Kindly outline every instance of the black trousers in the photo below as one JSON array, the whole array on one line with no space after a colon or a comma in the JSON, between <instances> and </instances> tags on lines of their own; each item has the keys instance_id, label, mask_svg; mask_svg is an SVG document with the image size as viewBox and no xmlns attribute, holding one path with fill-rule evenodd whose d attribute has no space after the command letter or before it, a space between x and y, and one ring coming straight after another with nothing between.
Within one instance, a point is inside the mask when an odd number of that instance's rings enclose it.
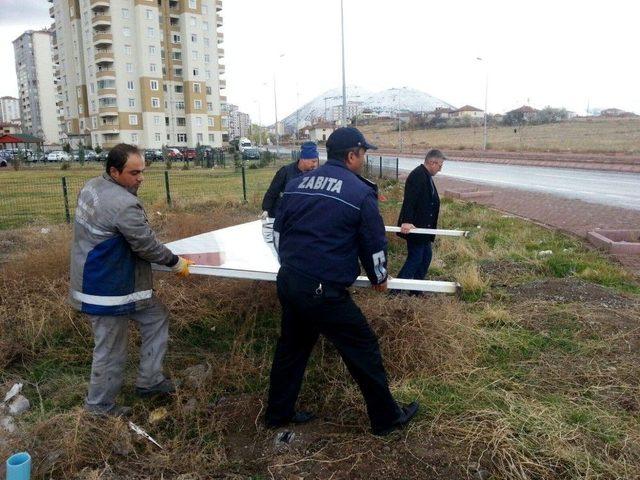
<instances>
[{"instance_id":1,"label":"black trousers","mask_svg":"<svg viewBox=\"0 0 640 480\"><path fill-rule=\"evenodd\" d=\"M333 288L282 266L277 276L277 293L282 306L281 335L278 341L271 370L269 395L266 419L270 422L288 421L294 416L296 402L310 354L321 333L335 346L360 389L364 398L372 428L381 429L391 426L401 415L402 411L391 395L377 339L361 311L351 298L346 289Z\"/></svg>"}]
</instances>

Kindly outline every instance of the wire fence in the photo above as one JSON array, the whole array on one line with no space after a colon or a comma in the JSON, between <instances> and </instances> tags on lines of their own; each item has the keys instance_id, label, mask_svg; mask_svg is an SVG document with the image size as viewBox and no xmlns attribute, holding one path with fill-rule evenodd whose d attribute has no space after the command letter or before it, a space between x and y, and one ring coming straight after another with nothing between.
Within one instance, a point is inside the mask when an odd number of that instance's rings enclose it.
<instances>
[{"instance_id":1,"label":"wire fence","mask_svg":"<svg viewBox=\"0 0 640 480\"><path fill-rule=\"evenodd\" d=\"M363 175L368 178L373 180L376 179L386 179L399 180L399 157L394 157L371 155L366 155Z\"/></svg>"},{"instance_id":2,"label":"wire fence","mask_svg":"<svg viewBox=\"0 0 640 480\"><path fill-rule=\"evenodd\" d=\"M144 181L138 193L146 207L180 206L188 204L213 201L247 202L258 206L277 169L288 162L287 157L268 162L246 161L236 162L227 160L225 165L212 168L190 166L188 170L182 170L180 164L174 164L172 169L166 170L164 164L153 164L144 172ZM0 230L30 226L56 224L66 222L70 223L73 219L78 194L87 180L102 174L104 167L99 163L81 166L73 165L67 170L48 168L30 168L22 170L0 172Z\"/></svg>"}]
</instances>

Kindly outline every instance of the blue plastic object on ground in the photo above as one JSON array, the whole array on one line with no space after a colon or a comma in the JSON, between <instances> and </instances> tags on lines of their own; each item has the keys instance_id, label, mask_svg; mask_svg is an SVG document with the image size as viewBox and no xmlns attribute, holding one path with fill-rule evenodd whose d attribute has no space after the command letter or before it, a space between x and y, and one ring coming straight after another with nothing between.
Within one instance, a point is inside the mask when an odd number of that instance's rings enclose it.
<instances>
[{"instance_id":1,"label":"blue plastic object on ground","mask_svg":"<svg viewBox=\"0 0 640 480\"><path fill-rule=\"evenodd\" d=\"M9 457L6 462L7 476L6 475L7 480L29 480L31 471L31 456L26 452L20 452Z\"/></svg>"}]
</instances>

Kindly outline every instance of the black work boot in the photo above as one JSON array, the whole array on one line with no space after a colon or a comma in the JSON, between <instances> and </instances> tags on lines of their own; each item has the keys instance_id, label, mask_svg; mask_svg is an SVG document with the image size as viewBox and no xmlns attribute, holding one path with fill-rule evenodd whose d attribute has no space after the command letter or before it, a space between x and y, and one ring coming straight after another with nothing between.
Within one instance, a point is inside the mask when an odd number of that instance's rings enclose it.
<instances>
[{"instance_id":1,"label":"black work boot","mask_svg":"<svg viewBox=\"0 0 640 480\"><path fill-rule=\"evenodd\" d=\"M419 404L415 401L407 405L401 407L402 411L401 416L388 427L380 428L372 428L372 434L379 436L383 436L387 435L396 430L404 428L411 420L417 413L419 409Z\"/></svg>"},{"instance_id":2,"label":"black work boot","mask_svg":"<svg viewBox=\"0 0 640 480\"><path fill-rule=\"evenodd\" d=\"M294 414L292 418L288 420L274 421L269 420L265 418L265 425L269 428L279 428L288 425L289 423L298 424L304 424L309 422L313 420L318 417L313 412L305 411L299 411Z\"/></svg>"},{"instance_id":3,"label":"black work boot","mask_svg":"<svg viewBox=\"0 0 640 480\"><path fill-rule=\"evenodd\" d=\"M136 386L134 390L136 395L143 398L146 398L157 395L170 395L176 393L176 386L172 380L166 378L155 386L146 388L147 387L140 387Z\"/></svg>"}]
</instances>

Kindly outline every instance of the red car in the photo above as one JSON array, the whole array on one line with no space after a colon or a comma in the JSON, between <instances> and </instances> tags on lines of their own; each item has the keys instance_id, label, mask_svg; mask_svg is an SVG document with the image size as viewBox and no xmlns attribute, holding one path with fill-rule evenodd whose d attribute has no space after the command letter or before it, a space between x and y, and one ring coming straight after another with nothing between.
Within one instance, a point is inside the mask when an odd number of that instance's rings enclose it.
<instances>
[{"instance_id":1,"label":"red car","mask_svg":"<svg viewBox=\"0 0 640 480\"><path fill-rule=\"evenodd\" d=\"M197 154L197 153L196 149L192 148L186 148L183 152L184 158L188 160L193 160L196 158Z\"/></svg>"}]
</instances>

